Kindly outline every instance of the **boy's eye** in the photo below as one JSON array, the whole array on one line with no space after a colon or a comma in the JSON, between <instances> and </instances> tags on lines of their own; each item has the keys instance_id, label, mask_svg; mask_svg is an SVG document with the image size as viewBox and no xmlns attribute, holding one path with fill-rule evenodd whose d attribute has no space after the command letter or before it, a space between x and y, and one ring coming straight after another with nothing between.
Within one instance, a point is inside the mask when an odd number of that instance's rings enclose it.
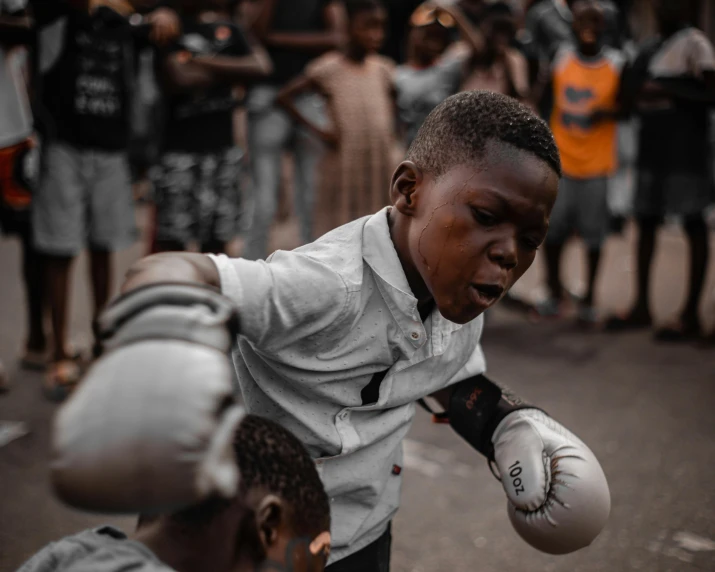
<instances>
[{"instance_id":1,"label":"boy's eye","mask_svg":"<svg viewBox=\"0 0 715 572\"><path fill-rule=\"evenodd\" d=\"M484 226L489 227L496 225L497 221L496 217L488 212L481 209L472 208L472 210L475 220L480 224Z\"/></svg>"},{"instance_id":2,"label":"boy's eye","mask_svg":"<svg viewBox=\"0 0 715 572\"><path fill-rule=\"evenodd\" d=\"M523 245L527 250L534 251L538 250L542 242L542 240L532 237L525 237L521 239Z\"/></svg>"}]
</instances>

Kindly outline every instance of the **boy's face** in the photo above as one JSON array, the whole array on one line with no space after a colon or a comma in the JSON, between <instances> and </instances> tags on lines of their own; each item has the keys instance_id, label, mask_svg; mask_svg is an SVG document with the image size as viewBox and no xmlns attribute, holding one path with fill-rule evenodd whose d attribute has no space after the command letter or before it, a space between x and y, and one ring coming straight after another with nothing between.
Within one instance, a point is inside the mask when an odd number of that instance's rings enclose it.
<instances>
[{"instance_id":1,"label":"boy's face","mask_svg":"<svg viewBox=\"0 0 715 572\"><path fill-rule=\"evenodd\" d=\"M447 29L438 23L434 23L424 26L414 27L411 31L411 35L410 39L419 56L430 61L439 57L444 51L449 41Z\"/></svg>"},{"instance_id":2,"label":"boy's face","mask_svg":"<svg viewBox=\"0 0 715 572\"><path fill-rule=\"evenodd\" d=\"M352 41L366 52L371 53L376 52L382 47L385 37L385 31L387 20L387 14L384 8L379 7L373 9L361 11L354 15L350 23L349 29Z\"/></svg>"},{"instance_id":3,"label":"boy's face","mask_svg":"<svg viewBox=\"0 0 715 572\"><path fill-rule=\"evenodd\" d=\"M495 304L532 264L538 247L546 236L550 214L557 194L558 176L546 163L529 153L495 142L489 142L483 159L477 164L456 165L438 178L422 173L414 177L414 188L408 203L404 189L397 191L398 177L393 182L393 201L400 216L407 216L407 237L402 247L396 242L399 255L415 294L424 286L432 296L439 311L446 319L459 324L467 323ZM424 282L415 288L415 280Z\"/></svg>"},{"instance_id":4,"label":"boy's face","mask_svg":"<svg viewBox=\"0 0 715 572\"><path fill-rule=\"evenodd\" d=\"M592 48L599 45L604 26L604 18L602 10L599 4L593 0L579 0L572 5L573 21L572 28L579 45Z\"/></svg>"}]
</instances>

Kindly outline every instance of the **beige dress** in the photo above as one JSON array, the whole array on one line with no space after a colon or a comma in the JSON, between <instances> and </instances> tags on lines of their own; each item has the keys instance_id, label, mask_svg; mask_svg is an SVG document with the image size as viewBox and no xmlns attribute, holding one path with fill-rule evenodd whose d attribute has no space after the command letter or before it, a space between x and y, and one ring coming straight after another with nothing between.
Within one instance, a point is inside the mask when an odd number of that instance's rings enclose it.
<instances>
[{"instance_id":1,"label":"beige dress","mask_svg":"<svg viewBox=\"0 0 715 572\"><path fill-rule=\"evenodd\" d=\"M361 63L351 61L340 52L331 52L311 62L305 72L317 84L327 100L330 117L339 137L339 147L327 152L318 174L319 183L315 203L315 232L317 236L362 216L372 214L389 203L389 184L395 165L395 140L392 95L392 75L394 64L388 59L378 55L370 55Z\"/></svg>"}]
</instances>

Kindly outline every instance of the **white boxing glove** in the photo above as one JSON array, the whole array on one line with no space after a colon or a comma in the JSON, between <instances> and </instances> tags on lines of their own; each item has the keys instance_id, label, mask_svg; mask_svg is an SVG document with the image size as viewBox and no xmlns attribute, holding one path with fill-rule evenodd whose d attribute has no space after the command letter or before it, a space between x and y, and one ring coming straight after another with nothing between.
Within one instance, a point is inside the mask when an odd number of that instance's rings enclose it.
<instances>
[{"instance_id":1,"label":"white boxing glove","mask_svg":"<svg viewBox=\"0 0 715 572\"><path fill-rule=\"evenodd\" d=\"M526 404L506 389L495 384L482 374L456 383L451 394L448 411L439 415L447 417L454 430L476 449L496 464L507 497L509 518L520 536L538 550L552 554L568 554L591 544L604 527L610 513L610 494L603 470L591 450L578 438L542 411Z\"/></svg>"},{"instance_id":2,"label":"white boxing glove","mask_svg":"<svg viewBox=\"0 0 715 572\"><path fill-rule=\"evenodd\" d=\"M55 419L53 437L52 483L59 497L72 506L87 510L116 513L167 512L194 504L211 495L233 497L238 489L239 477L232 441L245 412L233 400L233 373L228 354L238 327L236 313L231 302L213 289L185 284L159 284L137 289L119 298L103 313L98 322L98 330L106 352L90 369L75 392L59 411Z\"/></svg>"},{"instance_id":3,"label":"white boxing glove","mask_svg":"<svg viewBox=\"0 0 715 572\"><path fill-rule=\"evenodd\" d=\"M592 451L578 438L543 412L536 409L520 409L509 414L500 422L492 436L495 460L508 501L508 514L514 528L525 541L542 552L553 554L569 553L589 545L605 526L610 510L610 493L604 472Z\"/></svg>"}]
</instances>

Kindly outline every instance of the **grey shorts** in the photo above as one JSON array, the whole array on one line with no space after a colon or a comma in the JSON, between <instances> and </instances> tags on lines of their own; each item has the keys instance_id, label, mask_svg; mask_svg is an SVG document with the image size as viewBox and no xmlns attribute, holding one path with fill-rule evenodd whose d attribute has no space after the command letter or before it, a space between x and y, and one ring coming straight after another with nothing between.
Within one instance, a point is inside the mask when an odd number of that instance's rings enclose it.
<instances>
[{"instance_id":1,"label":"grey shorts","mask_svg":"<svg viewBox=\"0 0 715 572\"><path fill-rule=\"evenodd\" d=\"M641 168L637 175L637 185L634 203L634 214L637 218L656 217L662 217L666 215L674 215L689 216L701 214L715 199L713 182L710 173L657 173Z\"/></svg>"},{"instance_id":2,"label":"grey shorts","mask_svg":"<svg viewBox=\"0 0 715 572\"><path fill-rule=\"evenodd\" d=\"M45 148L39 186L33 201L32 217L33 239L38 250L48 254L62 256L75 256L86 246L95 249L115 251L131 245L137 239L137 232L132 192L127 161L124 153L75 148L64 143L51 143Z\"/></svg>"},{"instance_id":3,"label":"grey shorts","mask_svg":"<svg viewBox=\"0 0 715 572\"><path fill-rule=\"evenodd\" d=\"M577 233L583 240L589 249L597 249L601 247L608 233L609 218L608 197L608 178L602 177L587 179L575 179L564 176L560 183L558 197L551 214L550 225L546 242L552 244L565 242L572 234Z\"/></svg>"},{"instance_id":4,"label":"grey shorts","mask_svg":"<svg viewBox=\"0 0 715 572\"><path fill-rule=\"evenodd\" d=\"M225 150L208 153L167 152L161 158L159 165L152 169L152 178L154 185L154 198L156 206L156 240L186 243L193 240L205 245L212 241L227 242L239 235L241 228L242 212L241 180L243 161L243 150L233 147Z\"/></svg>"}]
</instances>

